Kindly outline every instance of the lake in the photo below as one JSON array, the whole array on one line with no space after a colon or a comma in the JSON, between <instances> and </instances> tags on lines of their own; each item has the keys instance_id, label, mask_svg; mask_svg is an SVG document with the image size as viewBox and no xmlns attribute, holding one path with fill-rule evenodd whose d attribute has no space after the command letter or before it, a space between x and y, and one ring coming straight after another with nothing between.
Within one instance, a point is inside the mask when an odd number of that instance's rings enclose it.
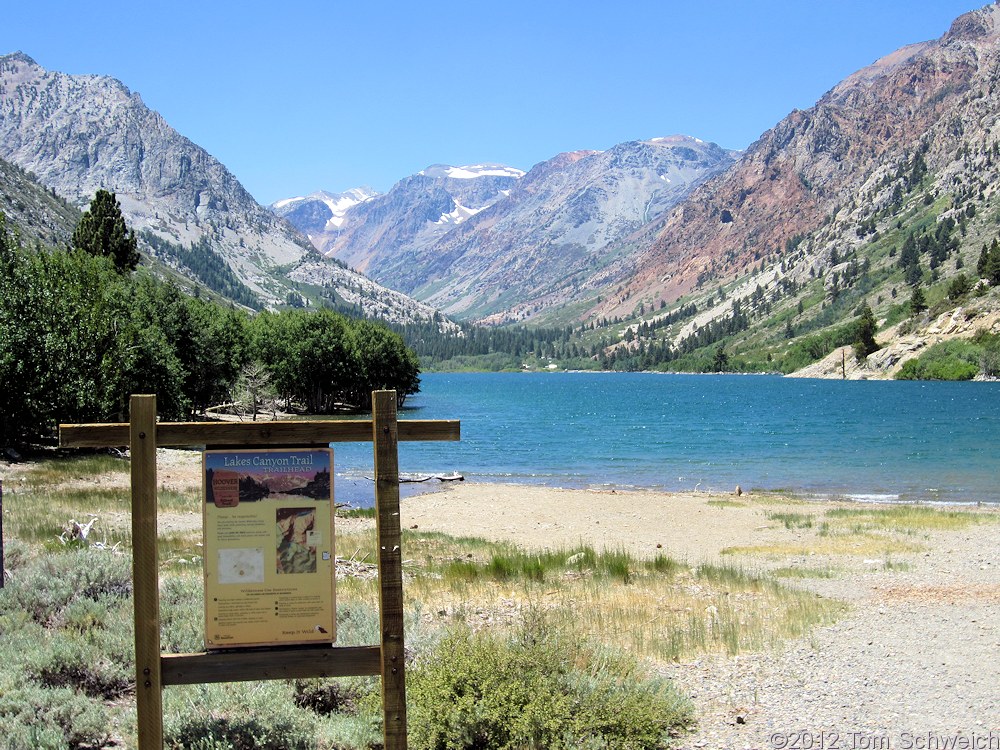
<instances>
[{"instance_id":1,"label":"lake","mask_svg":"<svg viewBox=\"0 0 1000 750\"><path fill-rule=\"evenodd\" d=\"M643 488L666 490L784 489L810 496L886 501L977 502L1000 503L1000 383L953 383L898 381L847 381L788 379L776 376L678 375L643 373L466 373L422 375L422 391L409 399L399 419L460 419L463 439L457 443L400 443L401 473L462 473L468 481L525 483L574 488ZM371 444L335 444L337 501L361 505L373 503ZM435 482L403 486L404 495L437 487Z\"/></svg>"}]
</instances>

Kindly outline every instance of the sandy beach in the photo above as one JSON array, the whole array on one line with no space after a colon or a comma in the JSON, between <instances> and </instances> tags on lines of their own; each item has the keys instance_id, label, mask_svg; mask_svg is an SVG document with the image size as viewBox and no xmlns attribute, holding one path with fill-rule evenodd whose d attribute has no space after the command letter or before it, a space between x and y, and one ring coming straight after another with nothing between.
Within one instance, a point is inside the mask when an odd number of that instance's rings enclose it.
<instances>
[{"instance_id":1,"label":"sandy beach","mask_svg":"<svg viewBox=\"0 0 1000 750\"><path fill-rule=\"evenodd\" d=\"M845 615L835 623L788 642L776 652L704 656L691 661L658 666L693 701L699 723L697 731L678 742L682 748L883 748L950 747L949 742L973 742L966 747L1000 747L1000 536L1000 509L967 507L963 511L989 514L987 521L953 530L931 530L912 535L914 550L886 556L838 552L796 553L796 549L816 542L817 528L789 528L772 517L785 512L819 517L833 507L862 508L859 504L804 502L778 495L593 491L466 483L402 501L403 526L510 541L531 549L587 543L599 548L623 548L643 557L663 552L691 564L721 559L724 550L750 546L792 551L724 554L725 561L761 571L783 566L835 566L836 576L820 579L788 579L788 583L849 603Z\"/></svg>"},{"instance_id":2,"label":"sandy beach","mask_svg":"<svg viewBox=\"0 0 1000 750\"><path fill-rule=\"evenodd\" d=\"M740 496L692 492L667 493L607 490L571 490L525 485L461 483L440 491L403 499L401 507L404 526L513 542L531 548L560 548L584 542L597 548L622 549L645 558L663 552L683 561L695 563L715 558L724 548L776 542L786 538L785 530L766 518L766 513L782 507L782 495L767 495L767 503L754 503L752 494Z\"/></svg>"}]
</instances>

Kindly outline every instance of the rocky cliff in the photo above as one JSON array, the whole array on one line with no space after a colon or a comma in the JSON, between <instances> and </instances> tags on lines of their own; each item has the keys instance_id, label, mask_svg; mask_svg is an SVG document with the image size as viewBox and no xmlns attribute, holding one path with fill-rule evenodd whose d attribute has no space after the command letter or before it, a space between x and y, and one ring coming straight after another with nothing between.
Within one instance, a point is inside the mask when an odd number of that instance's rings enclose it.
<instances>
[{"instance_id":1,"label":"rocky cliff","mask_svg":"<svg viewBox=\"0 0 1000 750\"><path fill-rule=\"evenodd\" d=\"M842 81L808 110L793 112L755 142L731 168L708 181L661 219L663 225L636 261L590 280L595 287L623 286L622 294L605 297L590 315L614 315L631 311L639 299L675 299L703 285L727 281L754 265L780 262L791 242L815 234L828 223L837 222L842 234L826 230L823 241L851 248L860 244L855 229L894 201L896 187L910 188L900 170L920 151L927 170L938 179L932 194L955 191L957 185L983 185L984 198L994 190L982 173L997 142L996 120L1000 109L1000 48L1000 9L995 5L961 16L941 39L904 47Z\"/></svg>"}]
</instances>

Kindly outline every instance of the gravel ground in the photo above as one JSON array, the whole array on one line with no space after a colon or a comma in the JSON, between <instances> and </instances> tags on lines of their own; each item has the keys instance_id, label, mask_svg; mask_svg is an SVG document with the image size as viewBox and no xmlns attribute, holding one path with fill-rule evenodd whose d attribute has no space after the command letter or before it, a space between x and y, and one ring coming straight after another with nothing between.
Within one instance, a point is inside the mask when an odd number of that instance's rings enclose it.
<instances>
[{"instance_id":1,"label":"gravel ground","mask_svg":"<svg viewBox=\"0 0 1000 750\"><path fill-rule=\"evenodd\" d=\"M677 741L680 748L804 750L1000 748L1000 523L986 523L959 530L915 536L924 551L892 556L892 564L849 556L770 559L726 556L726 560L760 568L791 564L801 567L832 567L841 572L829 579L792 579L787 582L851 604L849 611L833 625L817 628L801 639L787 642L780 651L734 656L710 655L662 668L695 706L697 730ZM719 507L719 497L693 493L613 493L492 485L467 485L403 501L403 523L458 534L471 534L538 547L588 542L599 547L623 546L641 555L661 550L689 562L716 559L724 546L770 543L815 537L815 531L787 530L766 516L781 511L821 513L829 504L782 507L773 498L739 498L747 507Z\"/></svg>"},{"instance_id":2,"label":"gravel ground","mask_svg":"<svg viewBox=\"0 0 1000 750\"><path fill-rule=\"evenodd\" d=\"M926 541L930 551L913 556L909 570L856 573L808 584L819 593L851 602L851 612L832 626L819 628L776 653L707 657L667 668L667 672L696 706L699 730L679 743L681 748L897 748L1000 747L1000 562L997 557L998 527L993 523L962 531L937 533Z\"/></svg>"}]
</instances>

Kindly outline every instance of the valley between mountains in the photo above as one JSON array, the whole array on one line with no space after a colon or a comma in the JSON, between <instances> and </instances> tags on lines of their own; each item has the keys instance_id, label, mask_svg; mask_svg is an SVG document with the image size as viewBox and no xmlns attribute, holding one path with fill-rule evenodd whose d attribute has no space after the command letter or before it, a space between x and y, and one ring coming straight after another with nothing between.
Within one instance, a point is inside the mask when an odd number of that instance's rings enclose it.
<instances>
[{"instance_id":1,"label":"valley between mountains","mask_svg":"<svg viewBox=\"0 0 1000 750\"><path fill-rule=\"evenodd\" d=\"M891 377L922 356L965 362L961 377L994 377L997 357L996 286L1000 281L1000 142L1000 9L994 4L961 16L942 37L898 49L842 80L809 109L793 111L741 152L682 135L638 139L601 151L566 151L525 170L505 164L434 165L402 179L383 195L363 186L338 194L320 191L260 206L223 164L175 130L123 83L104 75L70 75L45 69L23 52L0 57L0 151L3 198L0 207L24 238L55 245L68 241L75 211L86 207L97 188L114 190L152 273L254 309L320 306L392 322L431 368L581 368L796 372L823 377ZM867 307L875 321L874 338L858 348L858 325Z\"/></svg>"}]
</instances>

